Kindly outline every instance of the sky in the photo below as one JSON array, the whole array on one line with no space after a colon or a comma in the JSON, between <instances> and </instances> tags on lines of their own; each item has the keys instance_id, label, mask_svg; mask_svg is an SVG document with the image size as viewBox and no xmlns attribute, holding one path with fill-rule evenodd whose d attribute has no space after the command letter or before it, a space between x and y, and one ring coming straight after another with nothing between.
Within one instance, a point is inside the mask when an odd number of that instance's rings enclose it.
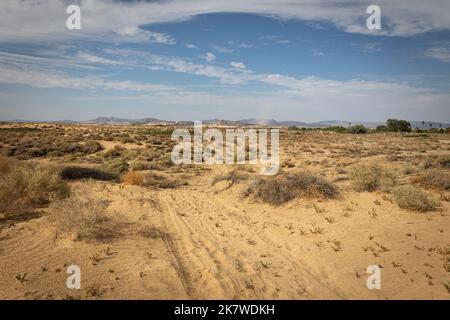
<instances>
[{"instance_id":1,"label":"sky","mask_svg":"<svg viewBox=\"0 0 450 320\"><path fill-rule=\"evenodd\" d=\"M329 120L356 121L384 121L389 118L423 121L450 122L450 0L345 1L341 0L187 0L133 1L93 0L1 0L0 5L0 120L87 120L102 116L134 119L150 117L168 120L244 119L257 118L311 122ZM66 27L67 7L76 3L81 9L81 30L70 30ZM367 7L376 3L381 9L381 30L369 30L366 25Z\"/></svg>"}]
</instances>

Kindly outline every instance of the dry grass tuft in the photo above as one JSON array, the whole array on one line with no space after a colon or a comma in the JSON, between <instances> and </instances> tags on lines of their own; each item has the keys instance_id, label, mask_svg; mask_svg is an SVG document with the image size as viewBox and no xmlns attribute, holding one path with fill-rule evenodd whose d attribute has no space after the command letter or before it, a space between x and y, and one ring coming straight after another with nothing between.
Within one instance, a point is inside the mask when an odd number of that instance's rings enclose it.
<instances>
[{"instance_id":1,"label":"dry grass tuft","mask_svg":"<svg viewBox=\"0 0 450 320\"><path fill-rule=\"evenodd\" d=\"M128 184L133 185L144 186L145 180L145 174L141 172L135 171L129 171L122 176L122 182Z\"/></svg>"},{"instance_id":2,"label":"dry grass tuft","mask_svg":"<svg viewBox=\"0 0 450 320\"><path fill-rule=\"evenodd\" d=\"M393 196L400 208L423 212L437 210L435 209L439 206L439 202L426 193L420 189L416 187L409 185L405 185L397 187L393 191Z\"/></svg>"},{"instance_id":3,"label":"dry grass tuft","mask_svg":"<svg viewBox=\"0 0 450 320\"><path fill-rule=\"evenodd\" d=\"M3 164L0 176L0 212L19 210L24 210L47 205L53 200L63 198L68 196L70 192L68 185L61 179L59 169L53 165L34 163L21 163L10 160L2 160Z\"/></svg>"},{"instance_id":4,"label":"dry grass tuft","mask_svg":"<svg viewBox=\"0 0 450 320\"><path fill-rule=\"evenodd\" d=\"M427 188L432 188L443 191L450 190L450 177L447 173L441 172L437 170L430 170L417 179L417 182L421 184L423 186Z\"/></svg>"},{"instance_id":5,"label":"dry grass tuft","mask_svg":"<svg viewBox=\"0 0 450 320\"><path fill-rule=\"evenodd\" d=\"M273 205L281 205L293 199L298 196L318 198L336 198L339 194L338 188L333 184L319 177L306 173L297 173L295 174L282 174L269 178L260 178L253 182L248 188L245 193L245 195L254 195L255 197Z\"/></svg>"},{"instance_id":6,"label":"dry grass tuft","mask_svg":"<svg viewBox=\"0 0 450 320\"><path fill-rule=\"evenodd\" d=\"M122 234L122 230L125 225L122 219L116 215L108 215L107 210L108 206L107 201L94 198L89 191L92 187L75 190L69 198L51 203L49 208L50 218L56 225L59 232L64 233L68 233L74 235L77 240L87 240L108 241L117 238Z\"/></svg>"},{"instance_id":7,"label":"dry grass tuft","mask_svg":"<svg viewBox=\"0 0 450 320\"><path fill-rule=\"evenodd\" d=\"M367 191L372 192L387 184L393 186L395 177L392 172L382 167L379 163L375 162L361 162L355 164L350 168L349 172L349 176L352 180L353 187L358 191Z\"/></svg>"}]
</instances>

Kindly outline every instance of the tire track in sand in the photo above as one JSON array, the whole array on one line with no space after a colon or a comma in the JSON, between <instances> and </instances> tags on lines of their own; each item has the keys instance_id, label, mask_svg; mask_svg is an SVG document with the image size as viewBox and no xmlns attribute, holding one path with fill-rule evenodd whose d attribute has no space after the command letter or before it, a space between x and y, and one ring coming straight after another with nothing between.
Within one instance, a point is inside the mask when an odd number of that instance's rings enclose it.
<instances>
[{"instance_id":1,"label":"tire track in sand","mask_svg":"<svg viewBox=\"0 0 450 320\"><path fill-rule=\"evenodd\" d=\"M263 299L267 298L278 299L298 299L311 297L338 298L342 296L335 290L329 287L308 271L301 264L282 252L278 246L259 234L245 216L238 217L239 213L217 199L212 199L212 195L204 193L191 193L189 189L163 190L158 194L161 207L161 220L166 232L172 236L166 244L174 256L179 270L179 274L185 284L188 295L193 298L226 299Z\"/></svg>"}]
</instances>

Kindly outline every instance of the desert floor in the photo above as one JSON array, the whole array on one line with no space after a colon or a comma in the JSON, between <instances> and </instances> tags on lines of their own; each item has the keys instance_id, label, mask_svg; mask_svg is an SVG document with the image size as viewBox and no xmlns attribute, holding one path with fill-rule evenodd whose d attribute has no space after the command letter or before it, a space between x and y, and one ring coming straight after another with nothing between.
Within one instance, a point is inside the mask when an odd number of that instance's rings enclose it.
<instances>
[{"instance_id":1,"label":"desert floor","mask_svg":"<svg viewBox=\"0 0 450 320\"><path fill-rule=\"evenodd\" d=\"M284 132L281 140L283 172L309 171L334 182L340 188L340 196L334 199L299 197L280 205L272 205L250 196L244 198L243 193L250 182L245 180L234 183L228 179L216 179L236 169L232 166L190 166L157 171L183 182L173 187L134 185L122 181L70 180L70 189L107 203L106 213L118 219L116 236L105 239L77 239L73 234L61 232L50 217L46 205L20 214L0 214L0 299L450 299L450 206L447 190L424 189L441 201L437 210L422 212L400 208L389 192L382 188L372 191L355 191L346 169L357 161L375 160L397 173L395 184L414 183L414 178L426 172L423 163L440 156L450 156L450 134L431 134L414 137L397 134L378 134L354 135L323 132L292 133ZM17 161L51 162L62 166L73 165L93 166L100 163L99 157L118 144L132 151L146 148L141 144L106 141L96 138L105 149L86 156L22 159ZM368 265L379 265L381 269L381 290L369 290L366 286ZM66 289L67 269L71 264L81 267L81 290ZM68 134L75 131L89 132L91 128L64 128ZM13 143L3 140L3 150ZM259 174L248 170L251 179ZM443 174L448 174L449 169L440 169ZM68 209L66 215L76 214Z\"/></svg>"}]
</instances>

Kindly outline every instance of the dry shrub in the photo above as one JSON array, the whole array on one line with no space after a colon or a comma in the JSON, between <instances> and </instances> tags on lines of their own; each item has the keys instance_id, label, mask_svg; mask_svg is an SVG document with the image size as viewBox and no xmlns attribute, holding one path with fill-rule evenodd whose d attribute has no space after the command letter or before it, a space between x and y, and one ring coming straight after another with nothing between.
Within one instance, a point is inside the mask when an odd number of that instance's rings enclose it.
<instances>
[{"instance_id":1,"label":"dry shrub","mask_svg":"<svg viewBox=\"0 0 450 320\"><path fill-rule=\"evenodd\" d=\"M308 173L298 173L294 174L280 174L270 178L259 178L251 184L245 193L245 195L253 195L265 202L275 205L280 205L289 201L298 196L321 198L336 198L339 194L339 190L335 185L321 178Z\"/></svg>"},{"instance_id":2,"label":"dry shrub","mask_svg":"<svg viewBox=\"0 0 450 320\"><path fill-rule=\"evenodd\" d=\"M75 190L69 198L51 203L49 209L50 219L55 223L59 232L73 234L78 241L84 239L89 240L107 241L118 237L122 234L122 230L125 225L118 215L107 215L108 202L94 197L91 193L92 186L86 188Z\"/></svg>"},{"instance_id":3,"label":"dry shrub","mask_svg":"<svg viewBox=\"0 0 450 320\"><path fill-rule=\"evenodd\" d=\"M421 185L427 188L434 188L436 189L445 191L446 190L450 190L450 177L447 173L441 172L437 170L430 170L416 180L421 184Z\"/></svg>"},{"instance_id":4,"label":"dry shrub","mask_svg":"<svg viewBox=\"0 0 450 320\"><path fill-rule=\"evenodd\" d=\"M379 163L375 162L362 162L354 164L349 171L349 176L352 180L353 187L358 191L367 191L371 192L376 190L386 185L392 186L394 184L395 176L392 172L382 167Z\"/></svg>"},{"instance_id":5,"label":"dry shrub","mask_svg":"<svg viewBox=\"0 0 450 320\"><path fill-rule=\"evenodd\" d=\"M400 208L408 209L422 212L435 210L439 206L439 202L426 193L420 189L416 187L409 185L404 185L398 187L393 190L393 196Z\"/></svg>"},{"instance_id":6,"label":"dry shrub","mask_svg":"<svg viewBox=\"0 0 450 320\"><path fill-rule=\"evenodd\" d=\"M100 170L107 173L114 175L119 175L127 171L129 167L129 166L124 160L120 159L114 159L107 161L97 168Z\"/></svg>"},{"instance_id":7,"label":"dry shrub","mask_svg":"<svg viewBox=\"0 0 450 320\"><path fill-rule=\"evenodd\" d=\"M133 162L132 161L130 168L131 170L136 171L152 170L152 163L144 161L140 161L138 160Z\"/></svg>"},{"instance_id":8,"label":"dry shrub","mask_svg":"<svg viewBox=\"0 0 450 320\"><path fill-rule=\"evenodd\" d=\"M439 156L436 160L436 164L441 167L444 168L450 168L450 155L441 155L443 156Z\"/></svg>"},{"instance_id":9,"label":"dry shrub","mask_svg":"<svg viewBox=\"0 0 450 320\"><path fill-rule=\"evenodd\" d=\"M0 157L0 175L6 174L9 170L11 167L11 160L5 157L1 156Z\"/></svg>"},{"instance_id":10,"label":"dry shrub","mask_svg":"<svg viewBox=\"0 0 450 320\"><path fill-rule=\"evenodd\" d=\"M423 160L422 165L423 169L436 168L450 168L450 156L448 155L442 155L440 156L429 156Z\"/></svg>"},{"instance_id":11,"label":"dry shrub","mask_svg":"<svg viewBox=\"0 0 450 320\"><path fill-rule=\"evenodd\" d=\"M53 165L34 163L21 163L10 161L9 166L5 171L0 174L0 212L15 210L24 210L49 204L50 201L63 198L68 196L70 192L68 185L61 179L59 169Z\"/></svg>"},{"instance_id":12,"label":"dry shrub","mask_svg":"<svg viewBox=\"0 0 450 320\"><path fill-rule=\"evenodd\" d=\"M122 182L126 183L126 184L143 186L145 181L145 174L141 172L135 171L131 171L126 173L122 176Z\"/></svg>"}]
</instances>

